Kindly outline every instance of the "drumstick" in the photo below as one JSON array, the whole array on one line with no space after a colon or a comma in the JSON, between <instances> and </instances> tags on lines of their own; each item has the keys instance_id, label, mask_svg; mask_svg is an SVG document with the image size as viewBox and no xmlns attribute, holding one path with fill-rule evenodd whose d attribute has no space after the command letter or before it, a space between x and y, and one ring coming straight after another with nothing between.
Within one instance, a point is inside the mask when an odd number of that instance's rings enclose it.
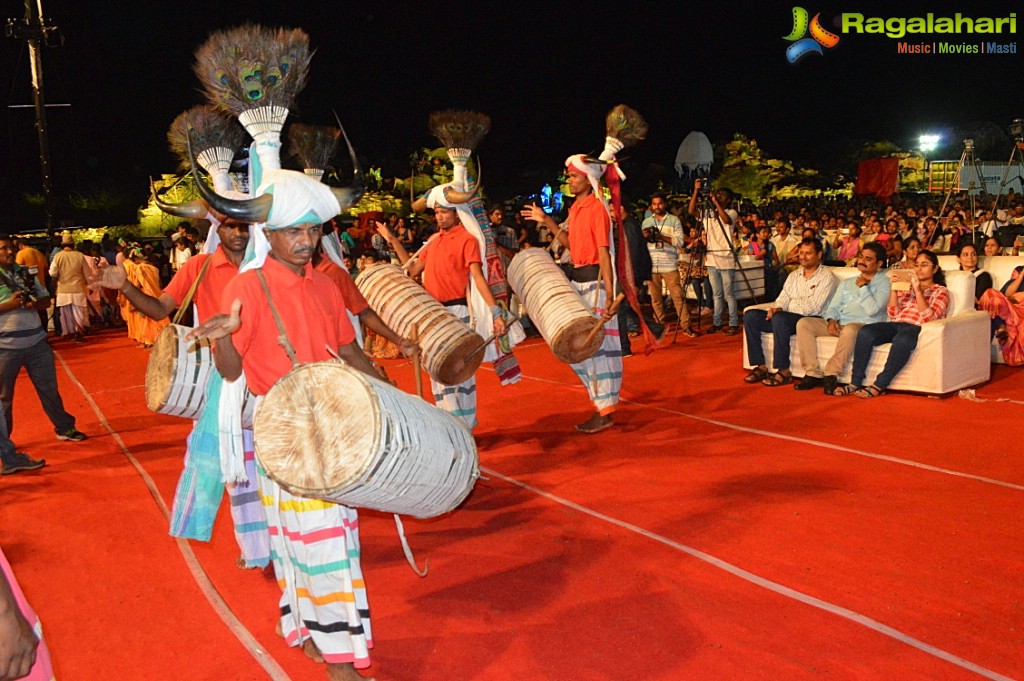
<instances>
[{"instance_id":1,"label":"drumstick","mask_svg":"<svg viewBox=\"0 0 1024 681\"><path fill-rule=\"evenodd\" d=\"M498 334L490 334L490 336L474 350L462 358L463 368L466 364L466 359L476 355L476 353L488 346L498 337ZM519 321L519 314L512 314L505 323L505 332L507 335L509 327ZM503 336L506 334L500 334Z\"/></svg>"},{"instance_id":2,"label":"drumstick","mask_svg":"<svg viewBox=\"0 0 1024 681\"><path fill-rule=\"evenodd\" d=\"M580 347L587 347L592 342L594 338L603 328L607 320L603 319L599 323L588 333ZM620 293L613 301L607 311L608 314L615 313L617 309L625 297L625 293Z\"/></svg>"},{"instance_id":3,"label":"drumstick","mask_svg":"<svg viewBox=\"0 0 1024 681\"><path fill-rule=\"evenodd\" d=\"M402 266L404 270L408 271L408 269L411 265L425 249L433 239L437 235L435 234L428 238L426 242L413 254L409 258Z\"/></svg>"},{"instance_id":4,"label":"drumstick","mask_svg":"<svg viewBox=\"0 0 1024 681\"><path fill-rule=\"evenodd\" d=\"M423 383L421 367L420 349L417 344L417 348L412 357L416 392L419 398L423 399ZM419 339L418 330L418 326L414 323L411 330L411 340L418 344Z\"/></svg>"}]
</instances>

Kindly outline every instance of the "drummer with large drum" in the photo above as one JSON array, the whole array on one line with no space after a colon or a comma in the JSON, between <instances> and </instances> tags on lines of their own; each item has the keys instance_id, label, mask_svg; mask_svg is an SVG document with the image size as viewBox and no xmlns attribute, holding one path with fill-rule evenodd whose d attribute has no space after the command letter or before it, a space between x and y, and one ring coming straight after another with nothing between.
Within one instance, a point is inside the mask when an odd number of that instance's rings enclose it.
<instances>
[{"instance_id":1,"label":"drummer with large drum","mask_svg":"<svg viewBox=\"0 0 1024 681\"><path fill-rule=\"evenodd\" d=\"M502 336L506 330L502 311L491 291L483 271L480 241L466 229L463 220L476 220L468 210L460 211L452 197L461 196L446 184L431 189L426 203L433 208L438 231L418 253L416 259L409 263L411 257L402 244L383 223L377 223L378 232L388 241L412 277L423 275L422 282L426 291L466 323L470 323L470 296L479 294L490 312L494 336ZM477 424L476 411L476 382L474 374L460 384L447 385L431 377L432 391L437 405L463 421L471 431Z\"/></svg>"},{"instance_id":2,"label":"drummer with large drum","mask_svg":"<svg viewBox=\"0 0 1024 681\"><path fill-rule=\"evenodd\" d=\"M599 432L613 425L613 413L617 407L622 379L622 360L617 317L607 309L614 296L614 271L611 253L611 224L608 209L597 193L604 167L582 155L575 155L566 160L568 183L575 200L569 211L568 229L564 230L538 206L526 206L522 212L524 218L544 224L561 244L569 249L572 262L570 278L578 292L605 321L603 343L595 355L571 366L586 388L596 410L587 420L575 426L578 431L590 434Z\"/></svg>"},{"instance_id":3,"label":"drummer with large drum","mask_svg":"<svg viewBox=\"0 0 1024 681\"><path fill-rule=\"evenodd\" d=\"M211 212L212 222L206 245L213 253L201 253L189 259L157 297L150 296L129 282L123 265L103 269L99 283L106 288L119 290L141 312L154 320L165 319L189 300L195 303L195 320L201 324L219 312L223 293L228 283L237 275L248 245L250 228L248 223ZM197 437L195 425L187 440L184 467L171 509L171 536L210 541L214 513L198 513L194 509L217 508L223 495L220 471L220 455L217 447L199 450L196 446L202 439ZM269 545L265 517L254 486L243 483L230 483L225 486L232 500L230 507L237 541L241 551L239 566L248 568L265 567L270 561ZM188 208L183 205L161 205L167 210L177 214ZM247 442L247 456L251 457L252 443Z\"/></svg>"}]
</instances>

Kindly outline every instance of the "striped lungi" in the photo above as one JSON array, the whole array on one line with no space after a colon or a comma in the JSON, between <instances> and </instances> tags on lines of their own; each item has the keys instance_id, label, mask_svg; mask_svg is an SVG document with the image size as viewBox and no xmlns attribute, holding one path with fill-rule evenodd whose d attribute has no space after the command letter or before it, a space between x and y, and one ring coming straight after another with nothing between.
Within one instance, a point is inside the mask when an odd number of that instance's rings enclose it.
<instances>
[{"instance_id":1,"label":"striped lungi","mask_svg":"<svg viewBox=\"0 0 1024 681\"><path fill-rule=\"evenodd\" d=\"M359 669L370 666L368 649L373 648L369 609L361 567L357 510L346 506L293 495L268 478L262 467L257 464L257 480L269 527L273 565L282 594L280 602L280 622L283 635L290 646L299 646L310 637L328 664L351 663Z\"/></svg>"},{"instance_id":2,"label":"striped lungi","mask_svg":"<svg viewBox=\"0 0 1024 681\"><path fill-rule=\"evenodd\" d=\"M183 470L179 478L170 514L170 536L206 541L210 540L214 521L226 488L228 493L235 537L241 553L240 559L246 568L263 568L270 562L270 546L266 520L256 484L255 458L251 431L243 430L243 446L248 482L223 484L219 451L219 438L216 432L201 429L198 419L187 439Z\"/></svg>"},{"instance_id":3,"label":"striped lungi","mask_svg":"<svg viewBox=\"0 0 1024 681\"><path fill-rule=\"evenodd\" d=\"M456 385L446 385L431 378L431 387L436 406L457 417L471 430L478 424L476 413L477 400L476 395L476 380L474 375L465 381ZM470 319L469 307L465 305L449 305L445 307L465 323L469 325Z\"/></svg>"},{"instance_id":4,"label":"striped lungi","mask_svg":"<svg viewBox=\"0 0 1024 681\"><path fill-rule=\"evenodd\" d=\"M606 415L615 411L621 387L623 370L621 345L617 317L613 317L604 326L604 334L602 344L594 356L571 366L586 388L590 397L600 415ZM597 315L603 314L607 306L607 297L602 281L571 283Z\"/></svg>"}]
</instances>

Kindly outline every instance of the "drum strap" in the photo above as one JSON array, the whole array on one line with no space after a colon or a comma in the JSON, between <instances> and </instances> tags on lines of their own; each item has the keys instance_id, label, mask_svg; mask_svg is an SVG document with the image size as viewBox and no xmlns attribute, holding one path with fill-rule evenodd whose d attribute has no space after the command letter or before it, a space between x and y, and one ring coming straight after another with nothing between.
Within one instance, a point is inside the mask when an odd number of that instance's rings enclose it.
<instances>
[{"instance_id":1,"label":"drum strap","mask_svg":"<svg viewBox=\"0 0 1024 681\"><path fill-rule=\"evenodd\" d=\"M171 323L178 324L191 304L193 298L212 261L212 255L205 260L197 277L192 284Z\"/></svg>"},{"instance_id":2,"label":"drum strap","mask_svg":"<svg viewBox=\"0 0 1024 681\"><path fill-rule=\"evenodd\" d=\"M278 342L284 349L292 363L293 367L299 366L295 351L287 336L284 326L276 307L273 302L269 288L261 269L256 269L256 272L265 292L269 305L271 311L279 332Z\"/></svg>"}]
</instances>

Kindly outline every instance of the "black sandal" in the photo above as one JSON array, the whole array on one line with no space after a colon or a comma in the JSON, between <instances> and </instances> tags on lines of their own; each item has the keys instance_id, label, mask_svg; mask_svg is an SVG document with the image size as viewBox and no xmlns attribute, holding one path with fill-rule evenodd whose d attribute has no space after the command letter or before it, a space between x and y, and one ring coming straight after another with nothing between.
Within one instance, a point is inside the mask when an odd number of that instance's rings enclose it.
<instances>
[{"instance_id":1,"label":"black sandal","mask_svg":"<svg viewBox=\"0 0 1024 681\"><path fill-rule=\"evenodd\" d=\"M859 389L854 393L858 398L869 399L884 395L886 391L874 385L870 385Z\"/></svg>"},{"instance_id":2,"label":"black sandal","mask_svg":"<svg viewBox=\"0 0 1024 681\"><path fill-rule=\"evenodd\" d=\"M847 396L853 394L861 388L852 384L847 384L838 387L833 390L832 395L835 396L840 397Z\"/></svg>"},{"instance_id":3,"label":"black sandal","mask_svg":"<svg viewBox=\"0 0 1024 681\"><path fill-rule=\"evenodd\" d=\"M751 384L760 383L770 375L767 369L763 367L756 367L743 379L745 383Z\"/></svg>"},{"instance_id":4,"label":"black sandal","mask_svg":"<svg viewBox=\"0 0 1024 681\"><path fill-rule=\"evenodd\" d=\"M792 383L792 374L784 374L781 372L777 372L773 374L770 374L761 381L762 385L770 387L778 387Z\"/></svg>"}]
</instances>

